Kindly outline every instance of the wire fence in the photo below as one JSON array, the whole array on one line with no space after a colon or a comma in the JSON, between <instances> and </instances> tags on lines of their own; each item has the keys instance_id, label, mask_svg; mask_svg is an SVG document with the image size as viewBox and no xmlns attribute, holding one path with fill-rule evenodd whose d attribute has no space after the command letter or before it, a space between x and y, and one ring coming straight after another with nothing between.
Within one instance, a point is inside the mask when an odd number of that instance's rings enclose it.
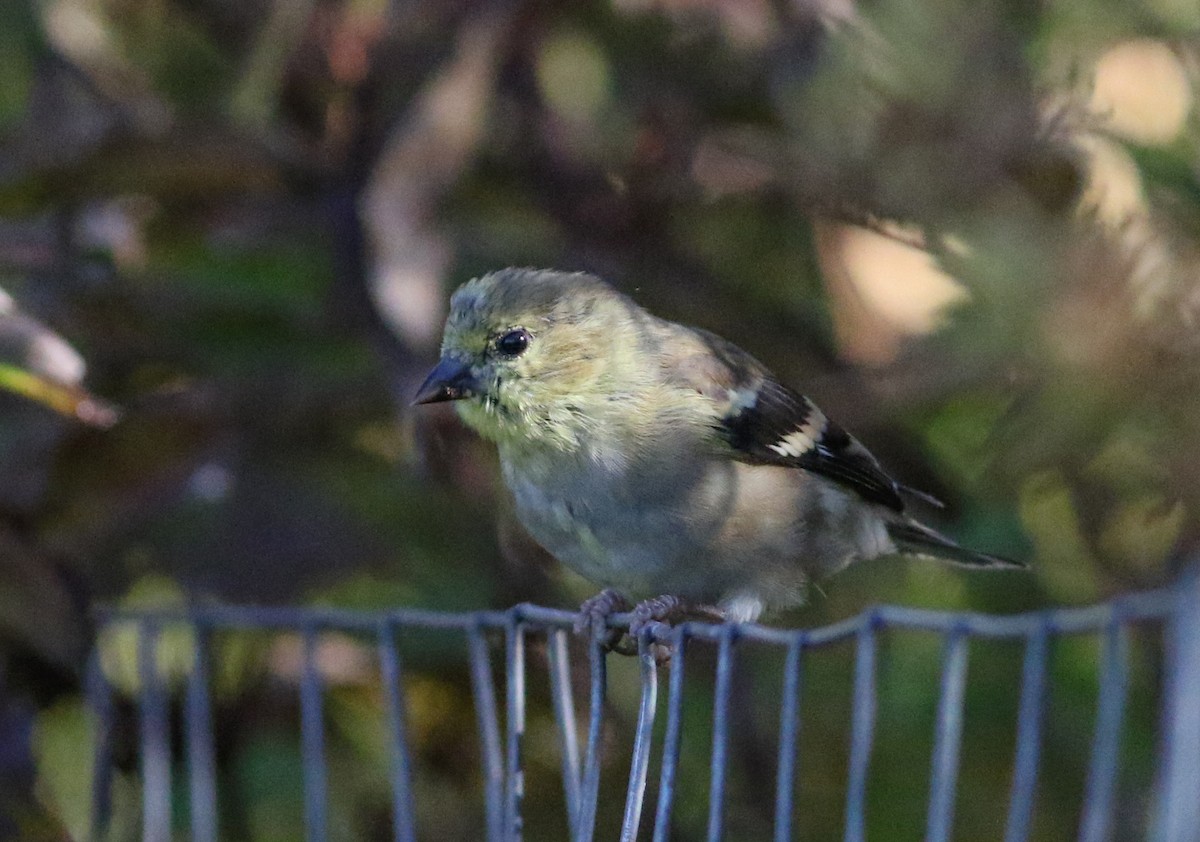
<instances>
[{"instance_id":1,"label":"wire fence","mask_svg":"<svg viewBox=\"0 0 1200 842\"><path fill-rule=\"evenodd\" d=\"M846 621L815 629L789 630L750 625L685 624L648 630L638 641L640 689L619 839L669 841L678 798L687 670L698 667L688 648L698 642L715 648L706 840L729 838L726 811L735 665L750 644L779 654L781 669L771 838L779 842L797 837L794 824L802 691L806 659L816 650L844 642L854 646L843 840L850 842L866 839L869 772L877 728L879 644L882 636L904 629L939 635L942 649L924 836L931 842L951 839L962 749L969 643L978 639L1010 640L1024 646L1014 753L1002 839L1013 842L1029 839L1040 774L1050 647L1062 636L1095 635L1100 645L1098 692L1077 837L1085 842L1114 839L1122 737L1129 698L1129 634L1136 625L1162 626L1165 652L1159 687L1154 779L1140 837L1159 842L1200 841L1200 576L1194 570L1169 589L1125 596L1101 605L1006 616L936 612L891 606L874 608ZM317 662L318 641L332 631L370 637L383 686L390 756L391 834L399 842L417 840L413 758L407 732L404 667L397 639L416 631L463 636L477 724L487 842L522 840L528 653L531 636L544 645L567 824L572 842L589 842L596 837L610 659L597 641L588 642L586 714L577 714L569 642L573 613L523 604L505 612L441 613L406 609L377 613L314 609L218 606L172 611L104 610L100 632L136 630L138 750L142 839L163 842L179 829L171 774L187 777L186 832L202 842L219 839L217 767L213 727L212 635L231 632L298 633L303 644L298 683L306 839L316 842L329 838L324 678ZM116 696L98 653L89 669L88 697L99 724L94 760L92 838L106 839L112 813ZM183 625L191 632L190 665L180 699L173 699L158 658L163 631ZM661 667L653 656L656 643L671 646L664 714L659 703ZM503 640L503 701L498 694L492 643ZM172 724L182 728L179 757L173 757ZM655 734L660 734L658 769L650 768ZM646 785L657 774L657 799L649 803ZM621 629L629 616L616 616L610 625Z\"/></svg>"}]
</instances>

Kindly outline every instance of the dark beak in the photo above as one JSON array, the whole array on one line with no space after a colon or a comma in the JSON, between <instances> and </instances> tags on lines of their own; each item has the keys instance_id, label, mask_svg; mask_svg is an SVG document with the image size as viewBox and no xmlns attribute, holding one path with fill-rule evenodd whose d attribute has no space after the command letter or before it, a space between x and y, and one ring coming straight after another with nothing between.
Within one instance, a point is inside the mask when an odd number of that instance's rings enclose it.
<instances>
[{"instance_id":1,"label":"dark beak","mask_svg":"<svg viewBox=\"0 0 1200 842\"><path fill-rule=\"evenodd\" d=\"M471 373L469 365L458 360L443 358L431 372L417 392L413 400L414 405L457 400L478 395L478 383Z\"/></svg>"}]
</instances>

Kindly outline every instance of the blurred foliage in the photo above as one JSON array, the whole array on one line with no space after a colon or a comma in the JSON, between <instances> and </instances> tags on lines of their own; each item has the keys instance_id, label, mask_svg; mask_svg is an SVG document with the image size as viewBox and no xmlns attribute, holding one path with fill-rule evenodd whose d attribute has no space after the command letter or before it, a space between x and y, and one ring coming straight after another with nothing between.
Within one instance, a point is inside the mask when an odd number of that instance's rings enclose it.
<instances>
[{"instance_id":1,"label":"blurred foliage","mask_svg":"<svg viewBox=\"0 0 1200 842\"><path fill-rule=\"evenodd\" d=\"M703 325L740 342L862 436L898 476L949 501L942 526L975 546L1032 560L1032 574L992 577L886 560L848 571L783 623L817 625L883 601L999 612L1092 600L1168 582L1200 542L1200 108L1200 12L1191 0L1049 0L983 4L962 0L635 0L566 4L517 0L17 0L0 4L0 766L0 838L77 839L86 824L91 718L79 695L94 602L169 606L216 601L469 609L528 601L572 605L588 587L551 566L508 517L490 452L437 408L413 417L407 400L434 356L448 290L471 275L515 263L597 271L665 316ZM213 640L222 829L231 839L295 839L302 835L295 638L227 635ZM461 640L414 635L403 640L421 822L429 840L479 837L478 749ZM387 838L389 794L381 693L370 650L352 638L324 637L319 655L326 677L334 839ZM871 838L914 838L923 818L934 707L937 646L905 635L881 652L880 734L872 767ZM996 644L973 644L957 825L963 838L996 838L1009 779L1020 652ZM806 671L797 825L805 839L836 837L844 789L851 658L841 648L814 656ZM1064 839L1076 825L1097 680L1094 643L1070 640L1057 648L1036 838ZM778 663L747 658L730 806L731 839L767 835ZM1159 640L1136 635L1121 828L1134 828L1144 815ZM562 807L545 687L531 688L527 838L563 838ZM688 703L677 839L702 838L711 707L701 646ZM602 823L617 823L637 670L615 662ZM135 708L121 695L114 838L132 838L138 826ZM123 695L136 690L136 638L118 628L101 640L104 667ZM165 628L157 654L175 692L191 669L189 631ZM186 815L186 774L174 779Z\"/></svg>"}]
</instances>

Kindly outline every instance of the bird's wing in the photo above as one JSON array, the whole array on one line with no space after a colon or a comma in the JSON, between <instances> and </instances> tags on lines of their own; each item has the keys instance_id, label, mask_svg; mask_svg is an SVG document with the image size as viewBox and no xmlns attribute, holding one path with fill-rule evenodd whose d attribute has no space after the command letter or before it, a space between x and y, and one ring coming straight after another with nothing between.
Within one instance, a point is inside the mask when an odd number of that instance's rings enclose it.
<instances>
[{"instance_id":1,"label":"bird's wing","mask_svg":"<svg viewBox=\"0 0 1200 842\"><path fill-rule=\"evenodd\" d=\"M716 425L718 436L729 449L732 457L743 462L804 469L837 482L867 501L878 503L899 512L905 509L900 495L904 488L887 475L871 453L804 396L777 381L763 365L743 350L716 335L697 330L696 334L709 352L701 390L710 393L723 409Z\"/></svg>"},{"instance_id":2,"label":"bird's wing","mask_svg":"<svg viewBox=\"0 0 1200 842\"><path fill-rule=\"evenodd\" d=\"M735 405L720 420L719 432L742 461L806 469L840 483L866 500L882 504L899 512L904 509L898 484L885 473L871 453L805 397L771 379L764 379L758 389L754 402L740 407Z\"/></svg>"}]
</instances>

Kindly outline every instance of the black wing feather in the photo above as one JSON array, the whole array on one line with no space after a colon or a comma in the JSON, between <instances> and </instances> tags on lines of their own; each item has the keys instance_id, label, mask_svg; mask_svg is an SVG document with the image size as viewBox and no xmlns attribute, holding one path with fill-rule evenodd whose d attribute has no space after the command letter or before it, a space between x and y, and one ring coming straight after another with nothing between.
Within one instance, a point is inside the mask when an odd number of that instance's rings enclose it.
<instances>
[{"instance_id":1,"label":"black wing feather","mask_svg":"<svg viewBox=\"0 0 1200 842\"><path fill-rule=\"evenodd\" d=\"M885 473L871 453L838 425L830 420L807 398L768 377L759 384L754 403L733 409L722 421L721 434L744 461L805 469L840 483L867 501L878 503L899 512L905 509L898 484Z\"/></svg>"},{"instance_id":2,"label":"black wing feather","mask_svg":"<svg viewBox=\"0 0 1200 842\"><path fill-rule=\"evenodd\" d=\"M734 344L705 330L672 326L688 339L699 339L707 353L686 356L673 362L670 375L730 407L716 429L732 450L734 458L748 463L805 469L839 483L863 499L900 512L905 509L901 494L907 491L884 472L872 454L803 395L779 383L760 362Z\"/></svg>"}]
</instances>

